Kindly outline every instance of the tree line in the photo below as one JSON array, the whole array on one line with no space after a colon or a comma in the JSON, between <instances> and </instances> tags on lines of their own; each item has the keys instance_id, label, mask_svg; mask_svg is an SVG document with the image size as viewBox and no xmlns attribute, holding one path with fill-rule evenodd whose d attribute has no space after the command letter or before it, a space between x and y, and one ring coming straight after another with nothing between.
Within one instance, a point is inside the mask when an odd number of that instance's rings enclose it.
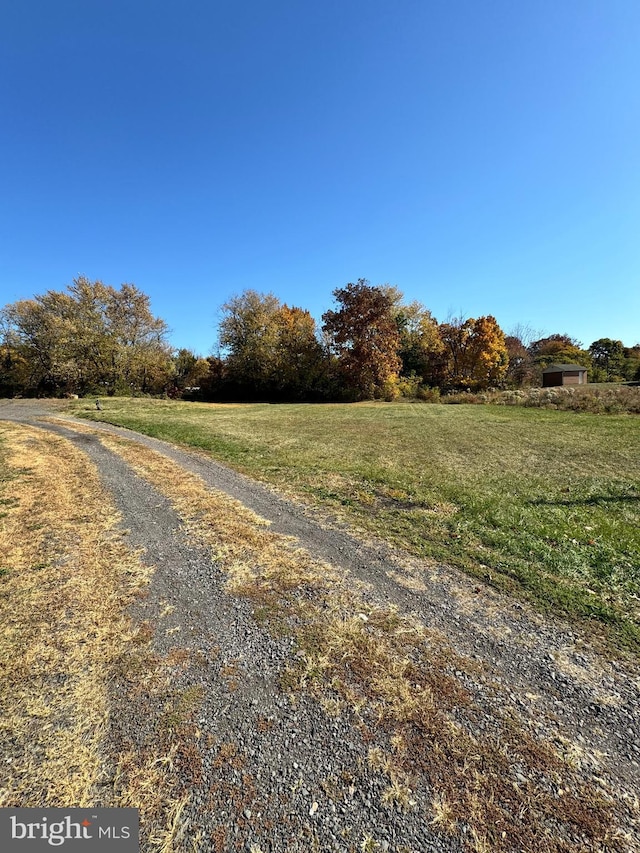
<instances>
[{"instance_id":1,"label":"tree line","mask_svg":"<svg viewBox=\"0 0 640 853\"><path fill-rule=\"evenodd\" d=\"M334 307L323 314L320 328L307 309L285 305L275 295L248 290L228 300L222 307L218 333L220 352L205 359L189 349L174 350L169 344L167 323L152 314L148 297L130 283L115 288L80 276L63 292L53 291L5 306L0 313L0 396L155 394L206 400L246 400L301 401L390 399L405 396L429 399L441 392L541 384L542 370L551 363L576 363L588 368L591 381L640 380L640 346L625 348L620 341L606 338L593 342L587 350L565 333L540 338L523 326L507 336L491 314L475 318L450 318L441 323L419 301L406 302L399 289L386 285L373 286L363 278L333 291Z\"/></svg>"}]
</instances>

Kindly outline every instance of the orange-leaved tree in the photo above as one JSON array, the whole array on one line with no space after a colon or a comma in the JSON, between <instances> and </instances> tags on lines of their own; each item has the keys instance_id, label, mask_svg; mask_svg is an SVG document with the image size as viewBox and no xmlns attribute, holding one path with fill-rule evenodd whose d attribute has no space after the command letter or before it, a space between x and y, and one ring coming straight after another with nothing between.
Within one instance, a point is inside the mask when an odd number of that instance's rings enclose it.
<instances>
[{"instance_id":1,"label":"orange-leaved tree","mask_svg":"<svg viewBox=\"0 0 640 853\"><path fill-rule=\"evenodd\" d=\"M317 337L315 321L308 310L296 307L290 307L285 304L273 316L276 333L276 350L274 384L276 389L292 399L307 399L315 394L325 369L325 358L323 349Z\"/></svg>"},{"instance_id":2,"label":"orange-leaved tree","mask_svg":"<svg viewBox=\"0 0 640 853\"><path fill-rule=\"evenodd\" d=\"M439 386L442 382L443 355L445 348L440 336L438 323L429 310L417 300L406 304L401 302L397 305L395 316L400 336L400 348L399 353L402 363L402 375L406 377L415 376L420 382L430 386Z\"/></svg>"},{"instance_id":3,"label":"orange-leaved tree","mask_svg":"<svg viewBox=\"0 0 640 853\"><path fill-rule=\"evenodd\" d=\"M493 316L488 315L473 319L455 318L439 327L440 336L447 356L446 383L450 387L464 387L475 390L497 385L503 380L508 366L508 354L504 333Z\"/></svg>"}]
</instances>

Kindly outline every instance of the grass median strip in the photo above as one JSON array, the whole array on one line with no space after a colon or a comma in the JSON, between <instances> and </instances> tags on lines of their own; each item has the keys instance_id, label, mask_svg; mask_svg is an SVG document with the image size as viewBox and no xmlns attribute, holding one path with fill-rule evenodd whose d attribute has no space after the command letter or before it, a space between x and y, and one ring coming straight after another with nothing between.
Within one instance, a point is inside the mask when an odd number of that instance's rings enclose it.
<instances>
[{"instance_id":1,"label":"grass median strip","mask_svg":"<svg viewBox=\"0 0 640 853\"><path fill-rule=\"evenodd\" d=\"M171 749L114 755L109 751L110 707L109 685L137 659L138 676L149 685L167 681L167 666L147 652L147 637L132 624L125 610L145 589L151 572L122 538L119 516L88 459L68 441L38 429L4 423L0 425L0 670L0 730L4 748L0 770L0 806L32 807L131 806L141 809L143 835L152 834L154 849L169 850L183 797L170 766Z\"/></svg>"},{"instance_id":2,"label":"grass median strip","mask_svg":"<svg viewBox=\"0 0 640 853\"><path fill-rule=\"evenodd\" d=\"M253 600L256 617L272 630L290 634L297 643L296 659L283 674L283 688L293 691L306 690L316 696L330 713L348 712L360 727L369 750L369 766L389 779L382 802L389 808L416 809L422 801L416 792L427 790L430 804L423 816L439 831L464 837L470 849L499 853L516 848L527 853L554 851L572 853L605 845L612 851L628 849L623 832L618 827L622 806L546 743L509 709L486 718L467 686L478 674L478 664L457 655L441 636L393 608L372 605L364 586L332 567L316 561L293 540L271 532L266 522L228 496L207 488L202 480L156 452L123 439L102 435L100 439L171 500L187 527L210 547L212 555L227 575L229 591Z\"/></svg>"}]
</instances>

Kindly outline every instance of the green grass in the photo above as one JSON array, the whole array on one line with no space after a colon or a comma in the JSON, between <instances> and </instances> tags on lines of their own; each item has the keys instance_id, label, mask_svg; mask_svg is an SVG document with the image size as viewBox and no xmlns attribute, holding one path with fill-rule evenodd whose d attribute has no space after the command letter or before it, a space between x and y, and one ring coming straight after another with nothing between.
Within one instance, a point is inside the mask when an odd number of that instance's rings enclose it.
<instances>
[{"instance_id":1,"label":"green grass","mask_svg":"<svg viewBox=\"0 0 640 853\"><path fill-rule=\"evenodd\" d=\"M392 404L324 405L213 405L116 398L107 400L101 413L82 400L70 406L76 414L117 424L161 438L204 450L235 468L336 510L352 523L418 555L457 566L501 588L518 593L547 608L602 625L617 644L640 650L640 418L624 415L605 416L514 407Z\"/></svg>"}]
</instances>

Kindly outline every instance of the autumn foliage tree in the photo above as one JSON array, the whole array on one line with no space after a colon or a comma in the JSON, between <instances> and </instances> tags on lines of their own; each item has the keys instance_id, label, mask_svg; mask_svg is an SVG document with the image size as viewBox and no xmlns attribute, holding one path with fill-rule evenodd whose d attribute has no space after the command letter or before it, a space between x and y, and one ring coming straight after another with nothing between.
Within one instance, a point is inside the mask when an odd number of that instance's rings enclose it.
<instances>
[{"instance_id":1,"label":"autumn foliage tree","mask_svg":"<svg viewBox=\"0 0 640 853\"><path fill-rule=\"evenodd\" d=\"M309 311L296 307L290 307L285 304L276 313L274 317L276 332L276 348L274 370L274 384L279 393L285 393L291 399L304 399L315 398L321 391L322 382L326 373L326 358L316 333L316 324Z\"/></svg>"},{"instance_id":2,"label":"autumn foliage tree","mask_svg":"<svg viewBox=\"0 0 640 853\"><path fill-rule=\"evenodd\" d=\"M219 325L219 342L225 357L228 381L247 392L254 391L258 394L265 392L273 375L277 334L275 322L275 316L281 307L280 301L272 294L262 294L250 289L227 301L222 307L223 317Z\"/></svg>"},{"instance_id":3,"label":"autumn foliage tree","mask_svg":"<svg viewBox=\"0 0 640 853\"><path fill-rule=\"evenodd\" d=\"M580 342L566 334L553 334L530 343L529 350L534 362L541 367L546 367L553 363L574 363L587 367L591 366L591 357L589 352L581 349Z\"/></svg>"},{"instance_id":4,"label":"autumn foliage tree","mask_svg":"<svg viewBox=\"0 0 640 853\"><path fill-rule=\"evenodd\" d=\"M491 314L474 319L452 318L440 325L425 306L416 301L407 303L398 288L388 285L373 286L364 278L334 290L335 307L323 314L321 331L307 309L285 305L273 294L248 290L229 299L221 308L218 355L202 359L188 348L175 351L167 343L167 323L152 314L149 298L131 283L116 288L81 276L63 291L52 291L5 306L0 312L0 396L31 395L147 393L203 399L293 401L392 399L401 394L420 399L436 399L439 391L541 384L543 369L552 363L575 363L589 368L592 381L640 381L640 345L626 349L620 341L604 337L592 343L588 351L566 333L542 337L528 326L517 326L507 338Z\"/></svg>"},{"instance_id":5,"label":"autumn foliage tree","mask_svg":"<svg viewBox=\"0 0 640 853\"><path fill-rule=\"evenodd\" d=\"M148 297L131 284L124 284L118 289L80 276L63 292L51 290L30 300L22 300L5 307L2 311L5 341L10 341L13 358L21 360L26 367L22 370L25 384L19 392L36 394L141 392L156 393L162 391L171 373L171 350L165 339L168 330L164 321L152 315Z\"/></svg>"},{"instance_id":6,"label":"autumn foliage tree","mask_svg":"<svg viewBox=\"0 0 640 853\"><path fill-rule=\"evenodd\" d=\"M365 399L394 396L398 378L402 363L399 355L400 341L400 332L394 316L394 300L391 294L383 288L371 286L367 280L360 279L355 283L349 283L343 288L336 289L333 294L338 307L323 314L323 331L337 362L337 373L344 387L357 399Z\"/></svg>"},{"instance_id":7,"label":"autumn foliage tree","mask_svg":"<svg viewBox=\"0 0 640 853\"><path fill-rule=\"evenodd\" d=\"M417 301L406 304L399 300L395 309L395 318L399 333L399 349L398 354L402 362L401 372L404 377L416 377L420 383L429 386L439 386L443 378L444 355L445 347L439 333L438 323L427 308Z\"/></svg>"},{"instance_id":8,"label":"autumn foliage tree","mask_svg":"<svg viewBox=\"0 0 640 853\"><path fill-rule=\"evenodd\" d=\"M466 320L455 318L439 326L439 333L446 355L446 385L452 388L467 388L474 390L500 385L505 375L508 365L508 353L505 336L494 317L487 315L475 319L471 318Z\"/></svg>"},{"instance_id":9,"label":"autumn foliage tree","mask_svg":"<svg viewBox=\"0 0 640 853\"><path fill-rule=\"evenodd\" d=\"M222 308L224 315L219 327L219 341L226 354L226 392L232 396L273 399L306 399L315 397L324 369L324 352L316 334L315 322L309 312L303 309L284 305L272 294L261 294L253 290L248 290L229 300Z\"/></svg>"}]
</instances>

